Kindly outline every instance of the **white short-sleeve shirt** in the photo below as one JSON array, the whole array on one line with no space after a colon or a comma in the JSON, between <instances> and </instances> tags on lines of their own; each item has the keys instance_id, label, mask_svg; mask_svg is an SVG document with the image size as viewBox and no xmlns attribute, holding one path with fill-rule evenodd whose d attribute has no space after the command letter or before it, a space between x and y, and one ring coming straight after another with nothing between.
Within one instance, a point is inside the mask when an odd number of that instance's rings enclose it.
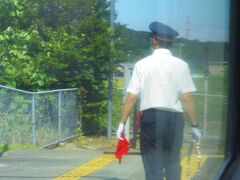
<instances>
[{"instance_id":1,"label":"white short-sleeve shirt","mask_svg":"<svg viewBox=\"0 0 240 180\"><path fill-rule=\"evenodd\" d=\"M156 49L153 54L139 61L135 64L133 72L127 91L134 94L140 94L140 110L145 110L151 108L156 108L163 109L171 111L183 112L182 105L180 99L180 94L183 93L196 91L196 89L192 79L188 65L186 62L176 57L174 57L168 49Z\"/></svg>"}]
</instances>

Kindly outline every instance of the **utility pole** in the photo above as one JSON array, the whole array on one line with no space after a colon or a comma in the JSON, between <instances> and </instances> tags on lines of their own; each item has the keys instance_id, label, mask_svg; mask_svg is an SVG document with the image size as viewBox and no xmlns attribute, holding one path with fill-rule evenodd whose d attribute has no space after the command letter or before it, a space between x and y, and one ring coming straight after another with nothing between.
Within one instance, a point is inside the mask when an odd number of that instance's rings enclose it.
<instances>
[{"instance_id":1,"label":"utility pole","mask_svg":"<svg viewBox=\"0 0 240 180\"><path fill-rule=\"evenodd\" d=\"M203 51L203 56L204 60L203 58L204 66L204 95L205 93L204 98L204 104L203 121L203 137L206 137L207 129L207 123L208 107L208 84L209 72L208 68L209 64L208 65L209 53L209 46L207 43L205 46L204 44Z\"/></svg>"},{"instance_id":2,"label":"utility pole","mask_svg":"<svg viewBox=\"0 0 240 180\"><path fill-rule=\"evenodd\" d=\"M109 97L108 102L108 126L107 135L108 139L111 139L112 137L112 108L113 102L112 104L113 96L113 75L110 69L109 76L109 89L108 93ZM114 33L114 21L115 5L115 0L111 0L110 13L110 27L113 33ZM112 38L111 43L111 49L114 48L114 42ZM113 60L113 58L112 53L110 59L111 63Z\"/></svg>"},{"instance_id":3,"label":"utility pole","mask_svg":"<svg viewBox=\"0 0 240 180\"><path fill-rule=\"evenodd\" d=\"M182 43L178 43L178 54L179 58L182 58L182 47L186 45Z\"/></svg>"}]
</instances>

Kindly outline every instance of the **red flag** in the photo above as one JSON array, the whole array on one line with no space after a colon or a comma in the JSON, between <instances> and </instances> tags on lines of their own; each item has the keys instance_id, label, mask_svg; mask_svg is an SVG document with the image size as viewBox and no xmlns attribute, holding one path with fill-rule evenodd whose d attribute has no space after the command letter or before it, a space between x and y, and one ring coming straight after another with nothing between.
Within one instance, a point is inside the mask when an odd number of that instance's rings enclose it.
<instances>
[{"instance_id":1,"label":"red flag","mask_svg":"<svg viewBox=\"0 0 240 180\"><path fill-rule=\"evenodd\" d=\"M117 144L117 148L115 154L115 156L118 160L119 158L119 163L121 163L122 154L123 155L124 155L128 153L129 147L129 143L127 139L126 140L125 136L121 137L124 139L119 139Z\"/></svg>"}]
</instances>

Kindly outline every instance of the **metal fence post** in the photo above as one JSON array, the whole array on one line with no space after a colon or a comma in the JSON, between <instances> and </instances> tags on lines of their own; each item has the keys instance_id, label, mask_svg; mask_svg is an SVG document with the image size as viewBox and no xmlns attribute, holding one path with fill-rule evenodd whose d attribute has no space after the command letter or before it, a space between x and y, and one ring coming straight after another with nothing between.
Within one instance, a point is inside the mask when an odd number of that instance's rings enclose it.
<instances>
[{"instance_id":1,"label":"metal fence post","mask_svg":"<svg viewBox=\"0 0 240 180\"><path fill-rule=\"evenodd\" d=\"M108 139L111 139L112 137L112 108L113 102L112 104L113 98L113 74L114 73L110 72L109 77L109 89L108 96L109 94L108 104L108 124L107 135ZM110 13L110 27L113 32L114 32L114 20L115 4L115 0L111 0ZM114 41L112 38L111 43L111 52L113 48L114 50ZM111 54L111 63L113 60L113 58Z\"/></svg>"},{"instance_id":2,"label":"metal fence post","mask_svg":"<svg viewBox=\"0 0 240 180\"><path fill-rule=\"evenodd\" d=\"M61 97L62 91L59 91L58 98L58 131L59 139L60 141L62 137L61 132L62 128L61 127L61 107L62 101L61 103L62 99Z\"/></svg>"},{"instance_id":3,"label":"metal fence post","mask_svg":"<svg viewBox=\"0 0 240 180\"><path fill-rule=\"evenodd\" d=\"M35 111L35 94L33 94L32 97L32 145L35 146L36 144L36 126Z\"/></svg>"},{"instance_id":4,"label":"metal fence post","mask_svg":"<svg viewBox=\"0 0 240 180\"><path fill-rule=\"evenodd\" d=\"M4 105L1 114L6 111L10 113L9 115L15 119L21 119L28 121L29 128L23 123L18 124L17 128L15 128L15 124L9 124L15 131L19 132L14 143L21 144L24 139L24 142L32 144L33 146L40 145L46 147L60 142L76 136L76 126L73 124L76 120L74 115L72 114L76 113L76 95L72 96L71 92L77 90L77 88L59 89L46 91L34 92L22 90L0 85L0 90L5 89L8 91L6 95L6 100L3 94L1 94L0 99L1 102L8 102L6 103L1 103ZM4 144L6 140L3 130L0 135L4 137L0 140L2 140ZM18 106L18 101L14 100L21 96L21 101L22 105ZM0 124L0 129L6 130L5 124ZM15 139L15 134L9 134L13 132L7 132L10 136L14 136ZM61 123L66 119L70 123ZM19 110L18 114L15 113ZM49 97L48 94L52 94Z\"/></svg>"},{"instance_id":5,"label":"metal fence post","mask_svg":"<svg viewBox=\"0 0 240 180\"><path fill-rule=\"evenodd\" d=\"M208 112L208 76L205 76L204 81L204 95L205 93L204 98L204 105L203 120L203 137L206 137L207 131L207 120L208 116L207 118Z\"/></svg>"},{"instance_id":6,"label":"metal fence post","mask_svg":"<svg viewBox=\"0 0 240 180\"><path fill-rule=\"evenodd\" d=\"M127 89L127 87L131 77L131 70L129 68L125 67L124 72L124 99L127 93L126 91ZM130 140L130 117L128 117L128 118L125 125L125 134L126 138Z\"/></svg>"},{"instance_id":7,"label":"metal fence post","mask_svg":"<svg viewBox=\"0 0 240 180\"><path fill-rule=\"evenodd\" d=\"M207 120L208 116L207 118L208 112L208 84L209 68L208 60L209 56L209 48L206 44L206 46L204 46L203 51L204 56L203 54L204 62L204 95L205 93L204 100L204 104L203 121L203 137L206 137L207 131Z\"/></svg>"}]
</instances>

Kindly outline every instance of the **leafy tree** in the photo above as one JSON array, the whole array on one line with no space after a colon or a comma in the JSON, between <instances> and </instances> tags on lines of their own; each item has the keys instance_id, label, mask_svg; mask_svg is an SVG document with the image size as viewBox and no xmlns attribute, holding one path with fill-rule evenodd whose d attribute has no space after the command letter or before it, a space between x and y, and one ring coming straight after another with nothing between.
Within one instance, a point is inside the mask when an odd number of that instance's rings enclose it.
<instances>
[{"instance_id":1,"label":"leafy tree","mask_svg":"<svg viewBox=\"0 0 240 180\"><path fill-rule=\"evenodd\" d=\"M23 89L31 90L33 91L47 89L73 87L79 87L83 106L83 126L87 132L88 128L95 130L100 128L105 123L99 122L99 117L106 113L106 107L107 89L106 82L108 78L108 74L113 71L121 54L118 48L111 49L110 43L113 37L113 33L109 27L109 2L105 0L30 0L0 0L0 52L1 56L0 67L0 83ZM121 40L115 37L115 43L116 47L121 45Z\"/></svg>"}]
</instances>

